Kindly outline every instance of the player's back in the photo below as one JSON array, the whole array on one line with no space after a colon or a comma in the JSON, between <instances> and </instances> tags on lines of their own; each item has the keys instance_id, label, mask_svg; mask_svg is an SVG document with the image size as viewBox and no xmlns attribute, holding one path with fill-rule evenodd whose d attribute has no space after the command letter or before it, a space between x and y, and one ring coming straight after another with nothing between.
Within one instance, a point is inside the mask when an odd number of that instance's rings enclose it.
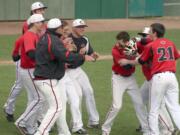
<instances>
[{"instance_id":1,"label":"player's back","mask_svg":"<svg viewBox=\"0 0 180 135\"><path fill-rule=\"evenodd\" d=\"M176 72L176 62L175 60L177 56L176 57L177 51L177 50L173 42L165 38L159 38L157 39L153 42L151 43L151 47L153 55L153 60L151 72L153 74L169 71L172 72Z\"/></svg>"}]
</instances>

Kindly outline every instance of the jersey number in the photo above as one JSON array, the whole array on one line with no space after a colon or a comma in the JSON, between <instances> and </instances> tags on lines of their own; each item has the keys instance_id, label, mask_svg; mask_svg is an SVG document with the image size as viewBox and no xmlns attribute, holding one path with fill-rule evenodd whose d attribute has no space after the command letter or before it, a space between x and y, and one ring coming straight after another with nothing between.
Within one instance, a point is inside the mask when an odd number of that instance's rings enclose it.
<instances>
[{"instance_id":1,"label":"jersey number","mask_svg":"<svg viewBox=\"0 0 180 135\"><path fill-rule=\"evenodd\" d=\"M174 60L173 51L172 52L172 47L167 47L169 48L158 48L158 54L160 54L160 56L158 60L161 62L162 61L170 60Z\"/></svg>"}]
</instances>

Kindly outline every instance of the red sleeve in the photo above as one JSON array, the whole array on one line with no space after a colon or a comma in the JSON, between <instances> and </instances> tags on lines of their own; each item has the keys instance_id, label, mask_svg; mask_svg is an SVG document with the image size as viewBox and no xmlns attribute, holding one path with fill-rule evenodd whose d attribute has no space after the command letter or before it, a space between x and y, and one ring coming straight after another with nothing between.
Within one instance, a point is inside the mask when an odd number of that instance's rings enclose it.
<instances>
[{"instance_id":1,"label":"red sleeve","mask_svg":"<svg viewBox=\"0 0 180 135\"><path fill-rule=\"evenodd\" d=\"M118 63L120 59L124 58L123 57L123 55L121 55L119 51L113 48L112 51L112 55L115 62Z\"/></svg>"},{"instance_id":2,"label":"red sleeve","mask_svg":"<svg viewBox=\"0 0 180 135\"><path fill-rule=\"evenodd\" d=\"M144 50L140 58L139 59L140 61L145 62L152 56L152 55L151 51L152 53L152 48L151 44L150 44L146 46L145 45Z\"/></svg>"},{"instance_id":3,"label":"red sleeve","mask_svg":"<svg viewBox=\"0 0 180 135\"><path fill-rule=\"evenodd\" d=\"M15 42L14 47L12 54L12 56L16 56L21 54L18 53L20 52L20 48L23 43L23 36L19 37Z\"/></svg>"},{"instance_id":4,"label":"red sleeve","mask_svg":"<svg viewBox=\"0 0 180 135\"><path fill-rule=\"evenodd\" d=\"M31 34L28 34L24 35L24 44L25 52L28 53L30 51L35 50L36 44L36 40L35 36L34 36Z\"/></svg>"},{"instance_id":5,"label":"red sleeve","mask_svg":"<svg viewBox=\"0 0 180 135\"><path fill-rule=\"evenodd\" d=\"M175 45L174 46L174 55L175 59L176 59L180 58L180 50L177 49Z\"/></svg>"},{"instance_id":6,"label":"red sleeve","mask_svg":"<svg viewBox=\"0 0 180 135\"><path fill-rule=\"evenodd\" d=\"M141 54L143 52L144 48L144 46L140 43L142 42L137 42L138 53Z\"/></svg>"}]
</instances>

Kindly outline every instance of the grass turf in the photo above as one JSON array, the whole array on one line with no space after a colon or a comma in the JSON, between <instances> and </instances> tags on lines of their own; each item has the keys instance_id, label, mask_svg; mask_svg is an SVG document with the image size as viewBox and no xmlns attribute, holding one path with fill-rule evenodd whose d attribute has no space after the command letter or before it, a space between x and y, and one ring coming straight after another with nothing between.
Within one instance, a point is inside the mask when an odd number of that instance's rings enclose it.
<instances>
[{"instance_id":1,"label":"grass turf","mask_svg":"<svg viewBox=\"0 0 180 135\"><path fill-rule=\"evenodd\" d=\"M93 46L94 50L95 50L101 54L111 54L111 49L115 42L115 37L118 32L91 32L87 33L88 38L89 37L91 45ZM5 36L0 36L0 60L10 60L11 58L11 52L14 45L14 43L16 39L19 35L3 35ZM180 40L178 36L179 34L180 36L180 30L168 30L166 35L165 36L169 38L171 40L180 48L179 42L180 44ZM138 36L136 35L137 31L131 31L129 32L131 36L131 37Z\"/></svg>"},{"instance_id":2,"label":"grass turf","mask_svg":"<svg viewBox=\"0 0 180 135\"><path fill-rule=\"evenodd\" d=\"M95 63L86 63L83 67L89 76L93 86L96 100L97 108L100 114L100 121L102 125L106 114L111 104L112 95L111 94L111 67L112 61L99 61ZM123 100L123 106L121 111L116 119L112 128L112 135L139 135L135 132L135 128L138 127L138 121L137 121L132 103L128 95L126 93ZM0 72L1 70L0 79L0 107L2 108L4 104L9 93L9 90L15 79L15 69L14 65L0 65ZM110 54L112 45L115 41L114 38L117 32L107 32L105 33L102 32L98 33L88 33L88 35L94 48L101 54ZM0 36L0 60L10 60L12 56L10 56L13 43L17 35L11 36ZM18 135L20 134L16 129L13 123L8 123L4 117L3 109L0 110L0 135ZM23 91L17 100L16 105L15 117L17 118L22 113L25 108L26 104L26 93ZM180 30L170 30L166 36L176 43L178 48L180 48L180 40L177 35L180 35ZM139 84L142 84L144 78L139 67L137 67L136 73L136 77ZM88 119L86 110L83 104L83 119L85 127L87 123ZM96 130L88 130L90 135L96 135L101 133L100 129ZM177 68L177 78L180 78L180 68ZM131 35L135 35L136 32L131 32ZM56 131L52 134L52 135L56 135ZM177 67L180 66L179 60ZM68 120L69 118L69 112L68 114Z\"/></svg>"}]
</instances>

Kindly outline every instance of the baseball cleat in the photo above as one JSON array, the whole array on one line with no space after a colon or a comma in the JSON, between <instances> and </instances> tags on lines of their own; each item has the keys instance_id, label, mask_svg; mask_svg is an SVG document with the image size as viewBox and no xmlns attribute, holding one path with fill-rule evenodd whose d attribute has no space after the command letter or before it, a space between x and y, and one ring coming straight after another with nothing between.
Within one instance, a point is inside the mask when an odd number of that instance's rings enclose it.
<instances>
[{"instance_id":1,"label":"baseball cleat","mask_svg":"<svg viewBox=\"0 0 180 135\"><path fill-rule=\"evenodd\" d=\"M6 118L8 122L14 122L15 121L14 116L13 114L8 114L4 108L4 113L6 114Z\"/></svg>"},{"instance_id":2,"label":"baseball cleat","mask_svg":"<svg viewBox=\"0 0 180 135\"><path fill-rule=\"evenodd\" d=\"M72 133L77 134L88 135L86 129L82 128L78 130Z\"/></svg>"},{"instance_id":3,"label":"baseball cleat","mask_svg":"<svg viewBox=\"0 0 180 135\"><path fill-rule=\"evenodd\" d=\"M142 127L140 125L136 130L136 132L142 132Z\"/></svg>"},{"instance_id":4,"label":"baseball cleat","mask_svg":"<svg viewBox=\"0 0 180 135\"><path fill-rule=\"evenodd\" d=\"M172 134L173 135L180 135L180 134L179 130L175 129Z\"/></svg>"},{"instance_id":5,"label":"baseball cleat","mask_svg":"<svg viewBox=\"0 0 180 135\"><path fill-rule=\"evenodd\" d=\"M11 115L12 114L7 114L6 112L6 118L8 122L14 122L15 121L14 118L13 114Z\"/></svg>"},{"instance_id":6,"label":"baseball cleat","mask_svg":"<svg viewBox=\"0 0 180 135\"><path fill-rule=\"evenodd\" d=\"M91 125L87 125L87 127L93 129L91 128L97 129L101 126L98 124L93 124Z\"/></svg>"}]
</instances>

